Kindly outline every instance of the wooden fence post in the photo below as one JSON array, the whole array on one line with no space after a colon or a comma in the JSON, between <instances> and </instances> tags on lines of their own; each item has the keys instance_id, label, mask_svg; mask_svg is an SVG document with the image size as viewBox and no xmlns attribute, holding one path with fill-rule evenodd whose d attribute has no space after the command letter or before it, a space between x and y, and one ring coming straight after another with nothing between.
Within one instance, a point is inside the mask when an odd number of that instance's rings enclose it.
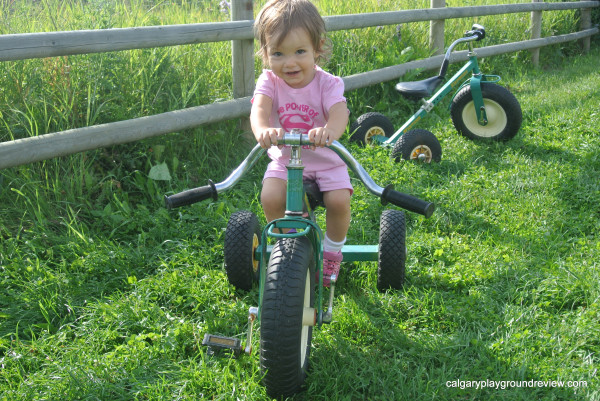
<instances>
[{"instance_id":1,"label":"wooden fence post","mask_svg":"<svg viewBox=\"0 0 600 401\"><path fill-rule=\"evenodd\" d=\"M430 23L430 35L429 39L430 47L434 55L444 54L445 44L444 35L445 20L431 20ZM444 8L446 4L446 0L431 0L430 4L432 8Z\"/></svg>"},{"instance_id":2,"label":"wooden fence post","mask_svg":"<svg viewBox=\"0 0 600 401\"><path fill-rule=\"evenodd\" d=\"M541 37L542 19L542 11L532 11L531 16L531 39L537 39ZM536 48L531 50L532 63L535 67L539 66L539 60L540 48ZM532 2L539 2L543 0L532 0Z\"/></svg>"},{"instance_id":3,"label":"wooden fence post","mask_svg":"<svg viewBox=\"0 0 600 401\"><path fill-rule=\"evenodd\" d=\"M591 18L591 8L583 8L580 12L580 30L590 29L592 25ZM582 40L582 48L585 53L589 52L591 39L589 37ZM582 1L584 0L579 0Z\"/></svg>"},{"instance_id":4,"label":"wooden fence post","mask_svg":"<svg viewBox=\"0 0 600 401\"><path fill-rule=\"evenodd\" d=\"M253 95L255 82L254 47L254 39L245 39L243 40L232 40L232 66L233 96L235 99ZM250 20L254 20L253 5L253 0L231 0L231 21ZM241 120L241 129L248 133L248 138L255 141L251 131L250 123L248 118L243 117Z\"/></svg>"}]
</instances>

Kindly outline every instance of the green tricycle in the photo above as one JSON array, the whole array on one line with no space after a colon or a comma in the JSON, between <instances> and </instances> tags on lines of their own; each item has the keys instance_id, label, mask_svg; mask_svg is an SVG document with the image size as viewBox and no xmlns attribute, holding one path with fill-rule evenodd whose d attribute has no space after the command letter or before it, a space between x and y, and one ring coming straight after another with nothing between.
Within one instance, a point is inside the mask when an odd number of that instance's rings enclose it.
<instances>
[{"instance_id":1,"label":"green tricycle","mask_svg":"<svg viewBox=\"0 0 600 401\"><path fill-rule=\"evenodd\" d=\"M448 93L455 92L449 107L453 124L459 133L470 139L483 139L499 141L505 141L514 137L521 126L522 112L519 102L509 90L497 84L500 80L500 76L483 74L480 70L477 60L477 55L472 46L472 42L484 39L486 35L485 28L475 23L471 30L467 31L463 37L456 40L447 49L438 75L419 81L401 82L396 85L396 90L408 99L421 100L423 105L394 133L394 124L382 113L372 112L361 115L350 127L351 140L363 144L377 144L385 146L392 146L391 158L395 161L403 160L415 160L425 162L440 161L442 154L440 142L432 132L424 129L412 129L416 124L432 110ZM444 83L452 51L457 44L469 43L468 61L436 92L437 87Z\"/></svg>"},{"instance_id":2,"label":"green tricycle","mask_svg":"<svg viewBox=\"0 0 600 401\"><path fill-rule=\"evenodd\" d=\"M277 398L290 396L302 389L308 368L313 328L332 322L336 277L332 274L327 303L325 307L322 264L323 253L322 244L324 235L316 221L314 211L316 207L323 205L322 195L314 183L303 181L302 147L311 145L307 135L294 130L285 134L279 143L291 147L291 155L287 169L288 173L285 217L269 222L262 231L256 215L248 211L239 211L232 214L226 228L224 250L225 268L229 283L242 290L250 290L255 283L259 283L258 307L249 308L249 327L244 348L239 338L206 334L203 343L212 350L226 349L238 354L245 352L251 354L254 321L260 320L260 366L267 392L271 396ZM342 250L344 261L378 261L377 286L379 291L402 288L405 277L406 245L406 227L404 211L388 209L381 214L379 241L378 245L345 245ZM435 208L434 204L394 190L393 185L382 187L376 184L355 158L339 142L335 141L329 146L341 158L372 194L379 197L383 205L389 203L430 218ZM217 201L218 195L232 188L266 151L257 144L245 159L223 182L217 183L209 180L208 185L165 197L166 208L180 207L211 198Z\"/></svg>"}]
</instances>

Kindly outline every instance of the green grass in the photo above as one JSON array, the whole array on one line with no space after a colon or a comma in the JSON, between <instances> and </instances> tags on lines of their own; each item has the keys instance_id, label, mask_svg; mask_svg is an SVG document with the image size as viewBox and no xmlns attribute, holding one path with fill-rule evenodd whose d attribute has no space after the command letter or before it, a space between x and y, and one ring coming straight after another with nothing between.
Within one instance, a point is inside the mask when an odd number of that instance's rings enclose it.
<instances>
[{"instance_id":1,"label":"green grass","mask_svg":"<svg viewBox=\"0 0 600 401\"><path fill-rule=\"evenodd\" d=\"M362 149L343 141L379 184L395 183L396 188L436 202L437 212L428 220L408 212L407 284L402 291L377 293L375 263L346 263L343 268L335 302L334 323L315 331L307 389L297 400L387 400L396 399L599 400L600 276L600 171L598 41L589 55L579 55L576 44L543 48L541 69L528 67L526 51L482 61L485 69L499 74L523 106L524 122L519 134L506 144L471 142L455 133L445 102L419 125L436 133L443 145L443 162L434 165L392 164L385 148ZM264 160L237 187L219 199L170 212L162 207L162 194L223 179L247 154L235 121L0 171L0 384L0 400L160 400L173 399L266 400L256 354L238 359L208 356L201 344L205 332L242 337L247 328L247 308L257 304L257 289L244 295L230 286L222 267L224 230L231 212L249 208L263 219L258 198ZM6 140L192 106L230 97L228 44L192 46L0 63L0 140ZM55 2L3 3L2 33L196 22L201 18L224 21L216 2L180 3ZM329 68L343 76L388 65L404 57L419 58L428 54L407 24L398 42L395 27L333 34L335 51ZM370 110L382 111L399 126L417 106L395 95L392 82L347 93L353 119ZM376 243L382 206L356 181L349 244ZM532 381L587 381L587 388L455 388L445 384L457 380ZM486 18L490 44L521 39L528 15L505 20ZM330 14L358 12L352 3L323 1L318 4ZM148 178L151 167L164 163L169 167L172 181L156 181ZM556 20L545 17L546 29L567 30L565 14ZM450 37L473 21L447 22ZM389 2L386 9L421 7L422 3ZM364 11L379 10L377 2L365 2Z\"/></svg>"}]
</instances>

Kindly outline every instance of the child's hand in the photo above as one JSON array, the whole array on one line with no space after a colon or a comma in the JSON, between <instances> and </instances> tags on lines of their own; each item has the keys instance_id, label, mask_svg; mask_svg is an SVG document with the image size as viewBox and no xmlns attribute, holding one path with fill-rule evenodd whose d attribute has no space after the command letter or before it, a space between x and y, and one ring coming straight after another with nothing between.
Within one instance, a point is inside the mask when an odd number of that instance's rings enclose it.
<instances>
[{"instance_id":1,"label":"child's hand","mask_svg":"<svg viewBox=\"0 0 600 401\"><path fill-rule=\"evenodd\" d=\"M334 141L338 140L344 134L346 126L348 122L348 116L349 112L345 102L338 102L329 109L329 118L326 125L323 127L319 127L312 129L308 132L308 138L313 144L311 148L328 146L332 145Z\"/></svg>"},{"instance_id":2,"label":"child's hand","mask_svg":"<svg viewBox=\"0 0 600 401\"><path fill-rule=\"evenodd\" d=\"M255 136L258 143L261 147L268 150L271 146L275 146L278 144L278 140L282 139L285 131L281 128L266 128L256 134Z\"/></svg>"},{"instance_id":3,"label":"child's hand","mask_svg":"<svg viewBox=\"0 0 600 401\"><path fill-rule=\"evenodd\" d=\"M325 127L319 127L313 129L308 132L308 137L309 141L313 143L313 147L322 147L332 145L333 141L338 139L335 134L332 130Z\"/></svg>"}]
</instances>

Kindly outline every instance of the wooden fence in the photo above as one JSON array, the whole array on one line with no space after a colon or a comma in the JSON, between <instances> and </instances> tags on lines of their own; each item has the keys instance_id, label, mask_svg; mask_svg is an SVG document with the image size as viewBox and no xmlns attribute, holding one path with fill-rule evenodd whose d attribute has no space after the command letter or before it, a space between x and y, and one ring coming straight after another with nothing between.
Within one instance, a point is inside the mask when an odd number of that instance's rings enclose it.
<instances>
[{"instance_id":1,"label":"wooden fence","mask_svg":"<svg viewBox=\"0 0 600 401\"><path fill-rule=\"evenodd\" d=\"M0 61L60 56L222 41L232 41L232 63L234 86L234 100L195 107L129 120L74 129L0 143L0 169L7 168L93 149L140 140L146 138L197 127L201 125L249 115L251 94L254 86L253 13L252 0L232 0L232 22L78 31L0 35ZM590 37L598 33L600 29L591 26L591 9L600 6L600 1L580 1L553 3L545 3L535 0L530 3L465 7L445 7L445 0L431 0L431 8L425 9L323 17L328 31L334 31L424 21L430 21L430 47L439 52L444 46L444 21L448 19L527 12L531 13L531 40L478 48L478 55L485 57L524 50L532 51L533 63L537 62L537 53L540 47L582 39L584 49L589 49ZM442 54L433 57L344 77L345 86L348 91L399 78L408 71L419 68L430 69L441 65ZM540 38L542 11L581 9L580 28L578 32L544 38ZM467 60L466 51L453 54L452 63Z\"/></svg>"}]
</instances>

